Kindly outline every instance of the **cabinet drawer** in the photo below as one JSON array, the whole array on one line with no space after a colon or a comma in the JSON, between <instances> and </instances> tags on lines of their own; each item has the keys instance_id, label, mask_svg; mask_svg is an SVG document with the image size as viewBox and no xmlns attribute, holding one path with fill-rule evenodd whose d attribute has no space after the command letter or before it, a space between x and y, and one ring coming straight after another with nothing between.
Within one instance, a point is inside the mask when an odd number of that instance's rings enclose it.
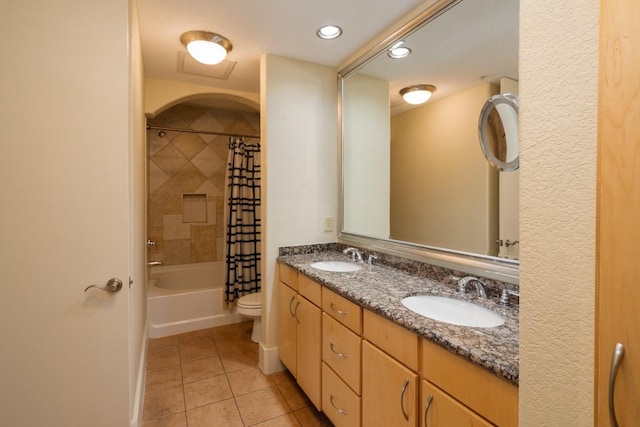
<instances>
[{"instance_id":1,"label":"cabinet drawer","mask_svg":"<svg viewBox=\"0 0 640 427\"><path fill-rule=\"evenodd\" d=\"M422 410L421 419L421 427L437 427L460 426L479 427L492 427L493 425L476 414L426 380L422 380L421 405Z\"/></svg>"},{"instance_id":2,"label":"cabinet drawer","mask_svg":"<svg viewBox=\"0 0 640 427\"><path fill-rule=\"evenodd\" d=\"M363 337L411 369L417 372L419 365L419 338L416 334L403 327L368 310L364 310L363 315Z\"/></svg>"},{"instance_id":3,"label":"cabinet drawer","mask_svg":"<svg viewBox=\"0 0 640 427\"><path fill-rule=\"evenodd\" d=\"M491 422L500 426L518 426L518 387L492 374L486 370L448 351L442 347L423 338L422 343L423 350L422 373L425 378Z\"/></svg>"},{"instance_id":4,"label":"cabinet drawer","mask_svg":"<svg viewBox=\"0 0 640 427\"><path fill-rule=\"evenodd\" d=\"M284 264L279 264L279 280L295 290L298 290L298 275L297 271L290 267Z\"/></svg>"},{"instance_id":5,"label":"cabinet drawer","mask_svg":"<svg viewBox=\"0 0 640 427\"><path fill-rule=\"evenodd\" d=\"M361 398L357 395L324 363L322 365L322 379L323 389L322 393L323 397L322 402L323 411L335 427L358 427L361 423Z\"/></svg>"},{"instance_id":6,"label":"cabinet drawer","mask_svg":"<svg viewBox=\"0 0 640 427\"><path fill-rule=\"evenodd\" d=\"M322 307L325 312L360 336L362 329L362 309L356 304L342 297L326 288L322 288Z\"/></svg>"},{"instance_id":7,"label":"cabinet drawer","mask_svg":"<svg viewBox=\"0 0 640 427\"><path fill-rule=\"evenodd\" d=\"M361 394L361 383L360 379L361 363L361 338L332 318L323 312L323 334L322 338L323 348L322 355L323 361L331 367L348 386L358 394Z\"/></svg>"},{"instance_id":8,"label":"cabinet drawer","mask_svg":"<svg viewBox=\"0 0 640 427\"><path fill-rule=\"evenodd\" d=\"M298 292L314 304L319 307L321 306L321 294L322 286L318 283L303 274L298 274Z\"/></svg>"}]
</instances>

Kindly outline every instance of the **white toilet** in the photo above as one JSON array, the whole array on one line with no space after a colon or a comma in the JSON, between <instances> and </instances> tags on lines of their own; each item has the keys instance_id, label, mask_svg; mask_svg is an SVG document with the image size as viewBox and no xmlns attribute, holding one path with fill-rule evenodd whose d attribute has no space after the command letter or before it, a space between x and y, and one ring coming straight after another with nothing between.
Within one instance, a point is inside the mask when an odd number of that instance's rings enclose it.
<instances>
[{"instance_id":1,"label":"white toilet","mask_svg":"<svg viewBox=\"0 0 640 427\"><path fill-rule=\"evenodd\" d=\"M253 318L253 326L251 338L252 341L258 343L261 339L261 292L257 292L239 297L237 304L237 312L245 316Z\"/></svg>"}]
</instances>

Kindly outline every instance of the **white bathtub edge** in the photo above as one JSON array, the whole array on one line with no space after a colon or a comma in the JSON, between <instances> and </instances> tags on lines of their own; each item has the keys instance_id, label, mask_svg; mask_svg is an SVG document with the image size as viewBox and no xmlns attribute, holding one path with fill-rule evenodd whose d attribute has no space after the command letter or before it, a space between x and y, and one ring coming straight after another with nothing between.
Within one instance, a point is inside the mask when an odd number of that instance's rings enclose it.
<instances>
[{"instance_id":1,"label":"white bathtub edge","mask_svg":"<svg viewBox=\"0 0 640 427\"><path fill-rule=\"evenodd\" d=\"M196 330L222 326L230 324L237 323L247 320L246 317L234 312L230 314L222 314L211 316L196 318L180 321L158 324L149 324L149 338L153 339L160 338L192 331Z\"/></svg>"}]
</instances>

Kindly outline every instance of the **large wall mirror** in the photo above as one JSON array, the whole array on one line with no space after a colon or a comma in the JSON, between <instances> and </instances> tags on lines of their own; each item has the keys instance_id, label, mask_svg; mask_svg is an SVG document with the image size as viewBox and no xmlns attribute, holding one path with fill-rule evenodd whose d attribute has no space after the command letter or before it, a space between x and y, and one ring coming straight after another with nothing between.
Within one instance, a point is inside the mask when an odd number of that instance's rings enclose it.
<instances>
[{"instance_id":1,"label":"large wall mirror","mask_svg":"<svg viewBox=\"0 0 640 427\"><path fill-rule=\"evenodd\" d=\"M518 96L518 0L437 0L419 15L386 37L366 53L339 71L342 179L341 241L479 274L510 282L518 281L518 170L500 171L487 161L478 140L478 123L483 106L493 96L506 93ZM401 90L415 85L430 85L435 87L429 100L419 105L406 103L400 94Z\"/></svg>"}]
</instances>

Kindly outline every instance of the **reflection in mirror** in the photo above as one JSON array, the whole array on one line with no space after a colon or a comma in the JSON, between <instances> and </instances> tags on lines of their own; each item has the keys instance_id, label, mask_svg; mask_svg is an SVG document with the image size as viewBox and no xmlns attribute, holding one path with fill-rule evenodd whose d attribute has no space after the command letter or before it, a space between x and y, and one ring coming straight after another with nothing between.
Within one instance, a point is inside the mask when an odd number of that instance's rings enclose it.
<instances>
[{"instance_id":1,"label":"reflection in mirror","mask_svg":"<svg viewBox=\"0 0 640 427\"><path fill-rule=\"evenodd\" d=\"M517 207L517 171L507 180L487 162L478 143L478 118L486 100L500 93L518 94L518 0L449 1L438 0L433 7L380 43L370 57L362 57L339 72L341 79L342 175L342 240L400 252L454 259L462 264L481 258L491 265L516 265L518 240ZM400 89L419 84L437 87L430 100L423 105L410 105L402 101ZM394 59L386 51L401 40L412 53L403 59ZM508 161L512 155L509 136L502 144L506 149L501 155Z\"/></svg>"},{"instance_id":2,"label":"reflection in mirror","mask_svg":"<svg viewBox=\"0 0 640 427\"><path fill-rule=\"evenodd\" d=\"M484 105L481 112L478 125L480 145L483 153L490 164L500 171L507 172L517 170L519 166L519 132L518 128L519 100L518 96L508 93L491 96Z\"/></svg>"}]
</instances>

